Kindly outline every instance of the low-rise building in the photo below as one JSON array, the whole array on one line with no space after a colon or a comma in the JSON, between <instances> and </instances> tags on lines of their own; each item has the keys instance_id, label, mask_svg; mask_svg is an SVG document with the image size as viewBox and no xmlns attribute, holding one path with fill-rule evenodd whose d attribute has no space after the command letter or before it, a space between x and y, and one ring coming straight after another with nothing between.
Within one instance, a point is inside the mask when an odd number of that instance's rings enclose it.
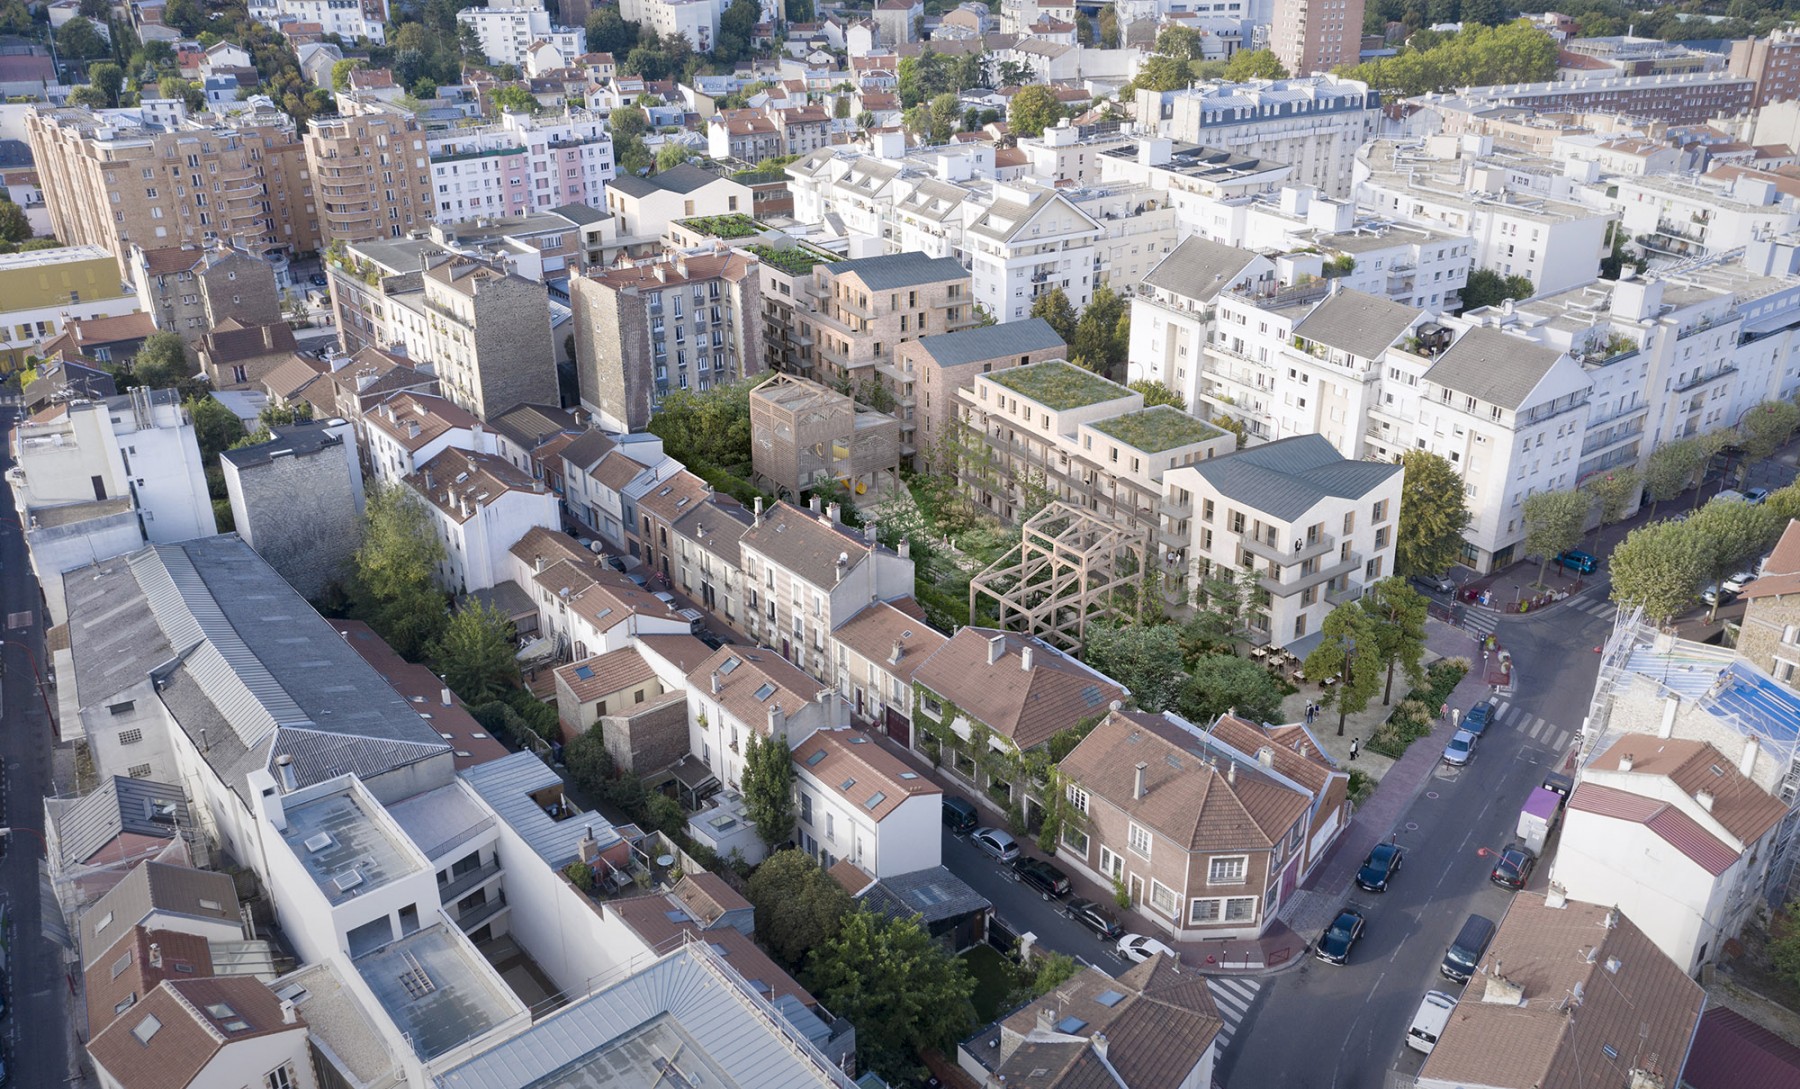
<instances>
[{"instance_id":1,"label":"low-rise building","mask_svg":"<svg viewBox=\"0 0 1800 1089\"><path fill-rule=\"evenodd\" d=\"M879 879L935 868L941 863L942 789L865 733L847 729L820 729L793 743L792 756L798 798L796 830L799 844L827 870L842 859Z\"/></svg>"},{"instance_id":2,"label":"low-rise building","mask_svg":"<svg viewBox=\"0 0 1800 1089\"><path fill-rule=\"evenodd\" d=\"M113 255L101 246L85 245L0 255L0 368L10 371L22 367L28 355L43 355L39 347L56 336L72 321L128 315L144 308L140 301L120 279L118 264Z\"/></svg>"},{"instance_id":3,"label":"low-rise building","mask_svg":"<svg viewBox=\"0 0 1800 1089\"><path fill-rule=\"evenodd\" d=\"M446 399L426 393L399 392L384 399L360 417L364 423L371 474L379 483L394 484L417 473L421 467L444 451L452 449L492 453L487 430L473 415Z\"/></svg>"},{"instance_id":4,"label":"low-rise building","mask_svg":"<svg viewBox=\"0 0 1800 1089\"><path fill-rule=\"evenodd\" d=\"M673 220L698 216L716 216L737 213L749 214L752 209L751 189L725 175L712 173L690 163L644 178L633 175L618 178L606 187L606 210L612 213L618 244L635 252L653 252Z\"/></svg>"},{"instance_id":5,"label":"low-rise building","mask_svg":"<svg viewBox=\"0 0 1800 1089\"><path fill-rule=\"evenodd\" d=\"M869 491L875 494L899 486L900 450L900 424L894 417L857 403L852 397L806 379L780 373L750 392L751 448L755 475L772 485L777 494L797 495L833 482L859 495Z\"/></svg>"},{"instance_id":6,"label":"low-rise building","mask_svg":"<svg viewBox=\"0 0 1800 1089\"><path fill-rule=\"evenodd\" d=\"M1756 579L1744 589L1742 595L1747 601L1737 645L1738 654L1791 688L1800 689L1800 522L1790 520L1779 541L1763 563Z\"/></svg>"},{"instance_id":7,"label":"low-rise building","mask_svg":"<svg viewBox=\"0 0 1800 1089\"><path fill-rule=\"evenodd\" d=\"M509 578L506 556L514 544L533 527L559 528L557 498L539 482L495 454L450 448L419 464L416 472L403 480L425 503L445 553L435 574L441 586L455 595L491 587Z\"/></svg>"},{"instance_id":8,"label":"low-rise building","mask_svg":"<svg viewBox=\"0 0 1800 1089\"><path fill-rule=\"evenodd\" d=\"M716 785L741 794L746 746L752 733L764 739L780 739L792 750L818 730L829 730L848 725L848 707L834 691L771 652L727 644L688 674L689 749L709 771Z\"/></svg>"},{"instance_id":9,"label":"low-rise building","mask_svg":"<svg viewBox=\"0 0 1800 1089\"><path fill-rule=\"evenodd\" d=\"M876 601L837 625L831 634L843 664L836 670L838 692L851 704L856 719L873 727L907 748L913 747L914 676L920 665L948 641L947 637L920 619L915 601L902 598L896 602Z\"/></svg>"},{"instance_id":10,"label":"low-rise building","mask_svg":"<svg viewBox=\"0 0 1800 1089\"><path fill-rule=\"evenodd\" d=\"M193 345L202 370L214 390L260 390L268 374L291 357L298 348L291 326L281 320L255 325L246 325L234 317L227 317L206 329Z\"/></svg>"},{"instance_id":11,"label":"low-rise building","mask_svg":"<svg viewBox=\"0 0 1800 1089\"><path fill-rule=\"evenodd\" d=\"M247 1071L266 1084L314 1089L318 1084L313 1072L307 1024L264 983L255 978L164 979L139 1002L94 1036L87 1048L105 1089L133 1089L146 1083L142 1071L156 1070L156 1083L176 1089L199 1089L231 1080L242 1081Z\"/></svg>"}]
</instances>

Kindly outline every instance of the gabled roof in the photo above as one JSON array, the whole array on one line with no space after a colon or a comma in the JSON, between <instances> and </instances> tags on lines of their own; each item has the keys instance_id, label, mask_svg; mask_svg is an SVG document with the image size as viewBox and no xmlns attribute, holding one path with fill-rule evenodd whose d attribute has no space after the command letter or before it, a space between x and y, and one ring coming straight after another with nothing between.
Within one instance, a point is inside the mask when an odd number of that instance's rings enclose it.
<instances>
[{"instance_id":1,"label":"gabled roof","mask_svg":"<svg viewBox=\"0 0 1800 1089\"><path fill-rule=\"evenodd\" d=\"M161 783L149 779L112 776L85 797L59 806L54 799L46 799L47 805L55 807L52 814L57 850L64 868L88 864L126 861L139 851L121 850L118 840L125 835L163 841L173 839L190 819L185 794L179 786Z\"/></svg>"},{"instance_id":2,"label":"gabled roof","mask_svg":"<svg viewBox=\"0 0 1800 1089\"><path fill-rule=\"evenodd\" d=\"M1223 290L1233 285L1244 270L1259 258L1259 254L1194 235L1183 241L1160 261L1144 278L1144 283L1186 297L1204 301L1213 299Z\"/></svg>"},{"instance_id":3,"label":"gabled roof","mask_svg":"<svg viewBox=\"0 0 1800 1089\"><path fill-rule=\"evenodd\" d=\"M1385 298L1343 288L1334 292L1318 303L1293 330L1294 335L1347 352L1360 359L1376 360L1417 321L1423 311Z\"/></svg>"},{"instance_id":4,"label":"gabled roof","mask_svg":"<svg viewBox=\"0 0 1800 1089\"><path fill-rule=\"evenodd\" d=\"M766 512L761 520L741 535L739 547L754 551L766 560L789 571L811 586L829 591L835 588L849 572L873 554L875 548L847 527L782 501ZM840 556L847 561L840 565Z\"/></svg>"},{"instance_id":5,"label":"gabled roof","mask_svg":"<svg viewBox=\"0 0 1800 1089\"><path fill-rule=\"evenodd\" d=\"M1519 409L1562 357L1563 352L1541 346L1527 339L1487 327L1476 327L1469 330L1441 355L1423 377L1427 382L1474 397L1480 401L1515 410Z\"/></svg>"},{"instance_id":6,"label":"gabled roof","mask_svg":"<svg viewBox=\"0 0 1800 1089\"><path fill-rule=\"evenodd\" d=\"M1788 1089L1800 1083L1800 1048L1727 1007L1715 1005L1705 1011L1681 1074L1682 1083L1696 1089Z\"/></svg>"},{"instance_id":7,"label":"gabled roof","mask_svg":"<svg viewBox=\"0 0 1800 1089\"><path fill-rule=\"evenodd\" d=\"M579 425L569 412L556 406L521 403L487 419L488 425L526 450L532 450L559 432L579 430Z\"/></svg>"},{"instance_id":8,"label":"gabled roof","mask_svg":"<svg viewBox=\"0 0 1800 1089\"><path fill-rule=\"evenodd\" d=\"M772 652L735 645L726 645L715 652L688 674L688 682L703 700L714 701L748 728L767 734L770 714L776 708L789 715L797 713L829 688ZM719 692L712 691L712 676L718 675Z\"/></svg>"},{"instance_id":9,"label":"gabled roof","mask_svg":"<svg viewBox=\"0 0 1800 1089\"><path fill-rule=\"evenodd\" d=\"M1715 877L1725 872L1739 858L1739 853L1671 803L1590 782L1582 782L1568 801L1571 810L1643 825L1694 863Z\"/></svg>"},{"instance_id":10,"label":"gabled roof","mask_svg":"<svg viewBox=\"0 0 1800 1089\"><path fill-rule=\"evenodd\" d=\"M249 976L167 980L90 1041L88 1053L112 1078L135 1089L185 1089L228 1045L287 1032L306 1034L306 1024L297 1017L292 1025L284 1022L280 1002L265 984Z\"/></svg>"},{"instance_id":11,"label":"gabled roof","mask_svg":"<svg viewBox=\"0 0 1800 1089\"><path fill-rule=\"evenodd\" d=\"M215 366L275 354L289 354L298 348L292 329L285 321L258 325L245 326L233 318L225 318L204 335L197 349Z\"/></svg>"},{"instance_id":12,"label":"gabled roof","mask_svg":"<svg viewBox=\"0 0 1800 1089\"><path fill-rule=\"evenodd\" d=\"M95 963L117 940L116 936L143 922L152 913L182 916L218 923L235 924L239 919L239 905L232 879L225 874L148 861L133 869L128 875L82 913L79 922L84 967Z\"/></svg>"},{"instance_id":13,"label":"gabled roof","mask_svg":"<svg viewBox=\"0 0 1800 1089\"><path fill-rule=\"evenodd\" d=\"M977 327L919 338L914 344L940 366L951 367L1031 353L1048 349L1059 350L1067 345L1045 319L1035 317L1024 320Z\"/></svg>"},{"instance_id":14,"label":"gabled roof","mask_svg":"<svg viewBox=\"0 0 1800 1089\"><path fill-rule=\"evenodd\" d=\"M806 1007L816 1006L816 999L752 940L734 928L709 929L689 914L685 905L671 893L646 895L608 901L604 910L616 916L655 953L666 953L691 940L703 941L763 997L773 1002L790 996Z\"/></svg>"},{"instance_id":15,"label":"gabled roof","mask_svg":"<svg viewBox=\"0 0 1800 1089\"><path fill-rule=\"evenodd\" d=\"M797 775L813 777L825 791L838 794L879 822L915 795L941 795L943 790L865 734L845 729L816 731L790 753Z\"/></svg>"},{"instance_id":16,"label":"gabled roof","mask_svg":"<svg viewBox=\"0 0 1800 1089\"><path fill-rule=\"evenodd\" d=\"M1282 439L1196 463L1191 467L1224 496L1279 521L1291 521L1302 516L1327 497L1359 499L1403 471L1399 464L1346 459L1322 436L1311 434Z\"/></svg>"},{"instance_id":17,"label":"gabled roof","mask_svg":"<svg viewBox=\"0 0 1800 1089\"><path fill-rule=\"evenodd\" d=\"M1120 685L1035 639L1014 633L968 626L963 628L915 669L914 680L955 705L960 712L1012 741L1022 751L1046 742L1057 732L1105 714L1110 704L1130 694ZM989 662L995 639L1001 640L997 661Z\"/></svg>"},{"instance_id":18,"label":"gabled roof","mask_svg":"<svg viewBox=\"0 0 1800 1089\"><path fill-rule=\"evenodd\" d=\"M404 392L390 398L365 415L365 422L391 437L405 449L416 451L450 430L469 430L480 423L474 416L446 398L415 392Z\"/></svg>"},{"instance_id":19,"label":"gabled roof","mask_svg":"<svg viewBox=\"0 0 1800 1089\"><path fill-rule=\"evenodd\" d=\"M138 925L120 935L108 950L95 958L85 974L89 1035L95 1035L149 994L164 979L204 978L215 974L210 946L207 938L171 930L150 930Z\"/></svg>"},{"instance_id":20,"label":"gabled roof","mask_svg":"<svg viewBox=\"0 0 1800 1089\"><path fill-rule=\"evenodd\" d=\"M947 642L949 638L915 617L887 602L876 601L863 608L838 627L833 634L839 642L908 684L920 665ZM900 656L895 660L896 648Z\"/></svg>"},{"instance_id":21,"label":"gabled roof","mask_svg":"<svg viewBox=\"0 0 1800 1089\"><path fill-rule=\"evenodd\" d=\"M1256 764L1218 766L1220 761L1201 758L1198 739L1188 739L1163 718L1145 713L1118 711L1111 714L1059 764L1061 772L1096 798L1103 798L1140 824L1153 829L1185 850L1206 851L1270 847L1279 842L1311 807L1311 796L1263 774ZM1137 766L1144 763L1144 795L1136 798Z\"/></svg>"},{"instance_id":22,"label":"gabled roof","mask_svg":"<svg viewBox=\"0 0 1800 1089\"><path fill-rule=\"evenodd\" d=\"M561 455L568 464L582 471L591 469L618 446L613 437L597 430L590 430L580 434L564 448Z\"/></svg>"},{"instance_id":23,"label":"gabled roof","mask_svg":"<svg viewBox=\"0 0 1800 1089\"><path fill-rule=\"evenodd\" d=\"M1666 779L1690 798L1744 845L1754 844L1786 815L1787 808L1781 801L1765 792L1708 742L1693 739L1659 738L1644 734L1626 734L1610 745L1608 749L1594 758L1590 766L1596 770L1619 772L1621 759L1629 754L1633 761L1629 776ZM1698 801L1702 794L1710 796L1710 802Z\"/></svg>"},{"instance_id":24,"label":"gabled roof","mask_svg":"<svg viewBox=\"0 0 1800 1089\"><path fill-rule=\"evenodd\" d=\"M871 291L889 291L968 278L969 273L956 258L932 258L922 253L909 251L902 253L879 255L823 265L824 271L835 277L854 275Z\"/></svg>"},{"instance_id":25,"label":"gabled roof","mask_svg":"<svg viewBox=\"0 0 1800 1089\"><path fill-rule=\"evenodd\" d=\"M1764 564L1757 579L1744 588L1740 596L1750 599L1777 597L1800 592L1800 520L1791 519Z\"/></svg>"},{"instance_id":26,"label":"gabled roof","mask_svg":"<svg viewBox=\"0 0 1800 1089\"><path fill-rule=\"evenodd\" d=\"M1317 795L1325 791L1334 777L1344 774L1305 733L1304 726L1295 734L1274 732L1240 718L1224 714L1207 730L1213 737L1250 760L1255 760L1267 748L1272 770Z\"/></svg>"},{"instance_id":27,"label":"gabled roof","mask_svg":"<svg viewBox=\"0 0 1800 1089\"><path fill-rule=\"evenodd\" d=\"M751 911L752 905L717 874L704 870L697 873L684 874L670 892L702 927L710 928L728 915Z\"/></svg>"},{"instance_id":28,"label":"gabled roof","mask_svg":"<svg viewBox=\"0 0 1800 1089\"><path fill-rule=\"evenodd\" d=\"M558 667L554 673L570 690L576 700L590 702L656 679L657 674L634 647L625 647Z\"/></svg>"},{"instance_id":29,"label":"gabled roof","mask_svg":"<svg viewBox=\"0 0 1800 1089\"><path fill-rule=\"evenodd\" d=\"M529 474L498 455L449 447L441 451L419 467L418 472L404 478L404 482L446 517L459 523L467 521L509 493L544 494L542 485Z\"/></svg>"}]
</instances>

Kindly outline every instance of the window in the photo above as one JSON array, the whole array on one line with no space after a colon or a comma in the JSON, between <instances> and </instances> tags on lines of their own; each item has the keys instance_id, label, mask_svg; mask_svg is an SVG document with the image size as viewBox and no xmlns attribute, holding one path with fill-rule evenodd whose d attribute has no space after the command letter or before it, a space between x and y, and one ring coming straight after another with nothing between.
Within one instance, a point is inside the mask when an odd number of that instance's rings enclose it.
<instances>
[{"instance_id":1,"label":"window","mask_svg":"<svg viewBox=\"0 0 1800 1089\"><path fill-rule=\"evenodd\" d=\"M1195 899L1190 902L1189 924L1196 924L1213 923L1219 921L1223 910L1223 902L1218 899Z\"/></svg>"},{"instance_id":2,"label":"window","mask_svg":"<svg viewBox=\"0 0 1800 1089\"><path fill-rule=\"evenodd\" d=\"M119 744L122 746L136 744L141 742L143 738L143 734L141 729L134 728L121 731L118 737Z\"/></svg>"},{"instance_id":3,"label":"window","mask_svg":"<svg viewBox=\"0 0 1800 1089\"><path fill-rule=\"evenodd\" d=\"M110 704L107 709L109 713L116 716L130 712L134 709L135 700L128 700L118 703Z\"/></svg>"},{"instance_id":4,"label":"window","mask_svg":"<svg viewBox=\"0 0 1800 1089\"><path fill-rule=\"evenodd\" d=\"M1174 917L1178 910L1178 899L1174 891L1165 886L1159 881L1153 879L1151 883L1150 898L1151 906L1163 914Z\"/></svg>"},{"instance_id":5,"label":"window","mask_svg":"<svg viewBox=\"0 0 1800 1089\"><path fill-rule=\"evenodd\" d=\"M1100 849L1100 857L1099 866L1102 873L1115 881L1123 879L1124 871L1123 858L1104 845Z\"/></svg>"},{"instance_id":6,"label":"window","mask_svg":"<svg viewBox=\"0 0 1800 1089\"><path fill-rule=\"evenodd\" d=\"M1253 920L1256 914L1257 897L1238 897L1226 899L1224 917L1226 922L1247 922Z\"/></svg>"},{"instance_id":7,"label":"window","mask_svg":"<svg viewBox=\"0 0 1800 1089\"><path fill-rule=\"evenodd\" d=\"M1067 798L1071 805L1084 814L1089 813L1089 793L1076 784L1070 783L1067 789Z\"/></svg>"},{"instance_id":8,"label":"window","mask_svg":"<svg viewBox=\"0 0 1800 1089\"><path fill-rule=\"evenodd\" d=\"M1208 885L1227 884L1241 884L1245 882L1247 874L1247 856L1238 856L1216 857L1209 862Z\"/></svg>"},{"instance_id":9,"label":"window","mask_svg":"<svg viewBox=\"0 0 1800 1089\"><path fill-rule=\"evenodd\" d=\"M152 770L151 765L147 764L134 765L128 769L128 775L132 778L149 778L152 774Z\"/></svg>"},{"instance_id":10,"label":"window","mask_svg":"<svg viewBox=\"0 0 1800 1089\"><path fill-rule=\"evenodd\" d=\"M1128 844L1132 852L1146 859L1151 858L1151 836L1149 831L1134 822L1129 825L1128 836Z\"/></svg>"},{"instance_id":11,"label":"window","mask_svg":"<svg viewBox=\"0 0 1800 1089\"><path fill-rule=\"evenodd\" d=\"M285 1064L265 1076L264 1083L265 1089L296 1089L298 1083L293 1068L291 1064Z\"/></svg>"},{"instance_id":12,"label":"window","mask_svg":"<svg viewBox=\"0 0 1800 1089\"><path fill-rule=\"evenodd\" d=\"M1075 827L1071 824L1065 822L1062 832L1062 843L1077 854L1085 861L1090 850L1089 837L1086 832Z\"/></svg>"}]
</instances>

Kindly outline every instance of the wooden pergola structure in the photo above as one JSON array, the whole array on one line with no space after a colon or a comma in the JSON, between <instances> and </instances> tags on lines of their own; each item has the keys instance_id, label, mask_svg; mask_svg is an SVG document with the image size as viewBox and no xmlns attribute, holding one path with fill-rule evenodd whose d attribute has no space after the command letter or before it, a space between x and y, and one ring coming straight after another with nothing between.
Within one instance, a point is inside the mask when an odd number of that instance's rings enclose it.
<instances>
[{"instance_id":1,"label":"wooden pergola structure","mask_svg":"<svg viewBox=\"0 0 1800 1089\"><path fill-rule=\"evenodd\" d=\"M1139 582L1154 575L1147 566L1149 551L1148 531L1060 501L1049 505L1022 524L1020 542L970 581L970 618L978 616L977 603L988 599L997 607L999 627L1029 633L1071 652L1082 649L1088 624L1093 620L1140 619L1143 597ZM1119 605L1122 599L1133 603L1128 611Z\"/></svg>"}]
</instances>

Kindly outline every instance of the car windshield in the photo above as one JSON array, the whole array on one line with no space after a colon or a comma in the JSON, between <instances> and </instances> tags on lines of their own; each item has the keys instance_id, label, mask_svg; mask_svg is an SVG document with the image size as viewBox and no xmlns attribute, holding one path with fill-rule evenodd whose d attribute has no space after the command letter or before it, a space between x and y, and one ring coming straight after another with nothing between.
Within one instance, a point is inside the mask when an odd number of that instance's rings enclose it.
<instances>
[{"instance_id":1,"label":"car windshield","mask_svg":"<svg viewBox=\"0 0 1800 1089\"><path fill-rule=\"evenodd\" d=\"M1352 916L1342 914L1333 924L1328 935L1329 939L1341 941L1348 939L1354 928L1355 922Z\"/></svg>"}]
</instances>

